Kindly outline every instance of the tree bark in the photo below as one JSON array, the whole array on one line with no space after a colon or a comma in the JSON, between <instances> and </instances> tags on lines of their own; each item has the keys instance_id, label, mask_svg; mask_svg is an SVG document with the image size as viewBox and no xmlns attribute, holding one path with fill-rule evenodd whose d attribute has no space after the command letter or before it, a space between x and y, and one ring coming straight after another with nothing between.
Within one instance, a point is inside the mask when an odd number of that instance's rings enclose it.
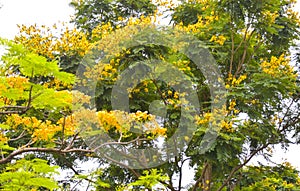
<instances>
[{"instance_id":1,"label":"tree bark","mask_svg":"<svg viewBox=\"0 0 300 191\"><path fill-rule=\"evenodd\" d=\"M212 164L208 162L204 165L208 165L206 167L202 181L203 190L208 191L212 190L211 189L212 172Z\"/></svg>"}]
</instances>

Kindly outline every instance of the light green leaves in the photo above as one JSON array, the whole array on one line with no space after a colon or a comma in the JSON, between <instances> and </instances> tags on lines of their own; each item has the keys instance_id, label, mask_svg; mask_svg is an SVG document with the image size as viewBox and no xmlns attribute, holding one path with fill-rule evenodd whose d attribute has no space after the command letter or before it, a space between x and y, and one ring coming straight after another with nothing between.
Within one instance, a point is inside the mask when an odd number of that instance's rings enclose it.
<instances>
[{"instance_id":1,"label":"light green leaves","mask_svg":"<svg viewBox=\"0 0 300 191\"><path fill-rule=\"evenodd\" d=\"M20 44L16 44L9 41L1 40L0 45L5 45L9 51L1 58L4 63L4 68L9 72L16 72L18 71L24 76L32 78L35 77L53 77L64 83L73 84L75 79L73 75L65 72L61 72L57 61L49 61L44 57L32 52L28 51L24 46Z\"/></svg>"},{"instance_id":2,"label":"light green leaves","mask_svg":"<svg viewBox=\"0 0 300 191\"><path fill-rule=\"evenodd\" d=\"M142 173L145 175L140 176L138 180L128 185L131 186L144 186L146 188L150 189L154 186L155 186L160 183L165 181L169 180L169 177L156 169L152 169L150 170L146 170Z\"/></svg>"},{"instance_id":3,"label":"light green leaves","mask_svg":"<svg viewBox=\"0 0 300 191\"><path fill-rule=\"evenodd\" d=\"M42 188L52 190L59 188L57 184L52 178L53 174L58 173L56 172L57 166L49 166L46 161L41 159L37 159L29 160L21 159L15 163L7 166L4 172L0 173L0 189L4 191L12 191L27 190L40 189Z\"/></svg>"}]
</instances>

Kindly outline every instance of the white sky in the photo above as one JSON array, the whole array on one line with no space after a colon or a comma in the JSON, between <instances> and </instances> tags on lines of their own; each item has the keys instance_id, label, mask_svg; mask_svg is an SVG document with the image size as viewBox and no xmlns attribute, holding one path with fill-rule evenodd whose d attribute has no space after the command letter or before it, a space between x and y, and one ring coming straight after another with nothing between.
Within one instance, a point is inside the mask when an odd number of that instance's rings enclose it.
<instances>
[{"instance_id":1,"label":"white sky","mask_svg":"<svg viewBox=\"0 0 300 191\"><path fill-rule=\"evenodd\" d=\"M70 17L73 13L73 9L69 6L70 0L7 0L0 0L0 6L2 3L3 6L0 10L0 37L4 38L13 39L16 34L17 34L18 30L17 24L24 24L28 25L37 23L38 25L42 25L42 24L50 26L59 21L64 21L68 22L70 19ZM285 161L285 158L300 170L300 160L297 156L300 152L300 146L291 146L288 152L282 151L279 146L275 151L274 160L278 162ZM298 4L296 8L300 11L300 0L298 0Z\"/></svg>"},{"instance_id":2,"label":"white sky","mask_svg":"<svg viewBox=\"0 0 300 191\"><path fill-rule=\"evenodd\" d=\"M69 6L70 0L0 0L0 4L4 5L0 10L0 37L4 38L13 39L16 34L17 34L18 30L17 24L33 24L37 23L39 25L45 24L46 25L51 25L60 21L69 21L70 17L73 13L73 9Z\"/></svg>"}]
</instances>

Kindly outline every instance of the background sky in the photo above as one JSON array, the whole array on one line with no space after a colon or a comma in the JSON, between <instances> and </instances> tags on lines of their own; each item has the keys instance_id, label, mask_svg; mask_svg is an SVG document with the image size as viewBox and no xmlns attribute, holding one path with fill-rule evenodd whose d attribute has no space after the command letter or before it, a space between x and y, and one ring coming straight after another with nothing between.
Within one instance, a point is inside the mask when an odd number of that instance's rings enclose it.
<instances>
[{"instance_id":1,"label":"background sky","mask_svg":"<svg viewBox=\"0 0 300 191\"><path fill-rule=\"evenodd\" d=\"M70 16L75 12L69 5L71 0L9 0L0 0L0 7L2 4L2 8L0 10L0 37L9 39L13 39L18 32L17 24L24 24L28 25L35 24L40 25L44 24L49 26L59 22L67 22L70 20ZM274 152L275 156L273 157L274 161L278 162L289 161L300 170L300 161L299 157L300 151L300 146L293 145L289 147L289 151L286 152L279 147L281 146L276 147ZM295 9L300 11L300 0L298 0L298 3ZM260 161L263 157L259 157L255 159Z\"/></svg>"},{"instance_id":2,"label":"background sky","mask_svg":"<svg viewBox=\"0 0 300 191\"><path fill-rule=\"evenodd\" d=\"M2 7L0 10L0 37L4 38L13 39L16 34L17 34L18 30L17 24L24 24L28 25L37 23L39 25L45 24L46 25L52 25L60 21L66 21L66 22L70 20L70 15L72 15L74 11L69 5L72 0L0 0L0 6L2 3Z\"/></svg>"}]
</instances>

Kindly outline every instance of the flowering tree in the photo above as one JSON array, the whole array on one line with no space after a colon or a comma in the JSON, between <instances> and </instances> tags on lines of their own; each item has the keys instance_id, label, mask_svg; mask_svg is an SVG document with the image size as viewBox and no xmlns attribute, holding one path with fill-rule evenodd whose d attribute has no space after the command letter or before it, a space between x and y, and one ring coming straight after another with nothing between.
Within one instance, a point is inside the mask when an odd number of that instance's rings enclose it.
<instances>
[{"instance_id":1,"label":"flowering tree","mask_svg":"<svg viewBox=\"0 0 300 191\"><path fill-rule=\"evenodd\" d=\"M66 189L66 183L87 181L96 190L156 190L162 187L171 191L188 190L294 190L300 187L298 172L288 163L273 166L248 166L249 162L256 156L262 155L269 161L274 146L279 144L285 147L299 139L299 85L296 60L290 51L299 36L299 16L291 10L295 2L291 0L237 1L193 0L179 3L143 1L73 1L76 12L74 21L79 29L71 29L66 26L19 26L20 32L13 41L1 39L0 43L8 49L1 60L0 117L0 188L6 190L53 190ZM57 166L74 171L74 176L61 185L53 179ZM169 14L174 26L171 30L155 29L163 10ZM75 167L88 160L97 161L101 166L93 172L82 172ZM195 170L192 182L188 185L182 185L185 162ZM214 63L219 73L211 72L209 77L204 70L199 70L198 61L207 66L207 71ZM164 141L167 155L155 152L160 149L156 140ZM123 107L122 90L128 97L128 108ZM216 139L205 139L213 130L218 133ZM138 157L129 152L123 150L123 146L138 153ZM219 88L217 93L211 91L214 82ZM63 28L62 33L57 35L57 27ZM190 126L195 127L189 135ZM139 150L148 148L147 153Z\"/></svg>"}]
</instances>

